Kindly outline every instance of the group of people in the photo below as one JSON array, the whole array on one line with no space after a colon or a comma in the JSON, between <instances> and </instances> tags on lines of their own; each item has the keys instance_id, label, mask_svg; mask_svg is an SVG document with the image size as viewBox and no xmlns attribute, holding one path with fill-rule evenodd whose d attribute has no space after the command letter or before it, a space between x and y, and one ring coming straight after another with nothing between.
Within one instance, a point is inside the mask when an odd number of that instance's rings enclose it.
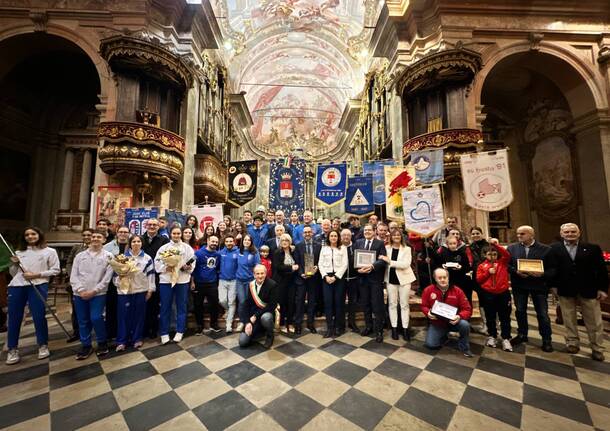
<instances>
[{"instance_id":1,"label":"group of people","mask_svg":"<svg viewBox=\"0 0 610 431\"><path fill-rule=\"evenodd\" d=\"M190 214L184 226L167 226L167 219L149 219L144 236L132 235L123 225L113 234L107 220L100 220L96 228L83 230L83 244L74 247L68 260L74 331L82 344L76 359L84 359L93 353L92 335L94 331L99 357L108 353L108 340L116 338L116 351L142 347L144 337L155 338L160 335L161 343L181 342L187 329L188 303L193 302L197 335L204 333L204 313L210 312L210 331L221 331L218 321L220 312L226 312L225 332L240 331L239 343L243 348L262 336L266 347L272 346L277 326L287 334L301 335L305 318L307 331L316 333L315 316L322 309L326 320L323 337L330 338L351 331L383 341L386 324L393 339L410 341L409 304L413 283L419 278L422 311L429 321L425 344L432 349L442 348L450 331L459 333L458 347L466 357L472 356L469 342L474 291L481 305L488 347L497 347L499 319L501 347L507 351L528 340L527 303L532 297L544 352L553 351L548 305L549 290L559 297L566 331L567 352L578 353L577 305L581 310L595 360L604 360L603 329L599 301L607 297L608 278L600 247L581 241L579 227L569 222L560 227L561 241L549 246L539 243L530 225L517 228L517 242L505 248L495 239L485 239L481 228L473 227L466 236L457 225L457 217L448 217L446 226L429 239L406 233L396 222L384 223L374 215L361 227L359 217L324 219L316 223L310 211L285 217L284 211L267 212L261 206L255 214L246 209L240 221L227 217L215 227L209 226L198 236L198 219ZM10 270L13 277L9 285L8 364L19 363L18 340L25 307L28 303L34 321L40 359L49 356L47 327L43 300L47 296L49 279L61 271L56 251L46 246L43 232L33 226L24 230L23 243ZM534 259L544 263L541 271L526 271L519 267L519 259ZM511 317L513 300L516 308L517 335L511 339ZM356 311L364 313L364 328L357 327ZM175 332L170 339L171 322L175 320Z\"/></svg>"}]
</instances>

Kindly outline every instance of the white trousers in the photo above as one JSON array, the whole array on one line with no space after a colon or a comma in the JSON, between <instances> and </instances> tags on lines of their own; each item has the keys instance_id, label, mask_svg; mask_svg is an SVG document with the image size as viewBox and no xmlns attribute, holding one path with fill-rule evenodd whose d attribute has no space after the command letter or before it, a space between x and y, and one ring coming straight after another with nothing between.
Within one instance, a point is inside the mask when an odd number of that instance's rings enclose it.
<instances>
[{"instance_id":1,"label":"white trousers","mask_svg":"<svg viewBox=\"0 0 610 431\"><path fill-rule=\"evenodd\" d=\"M387 286L389 309L389 315L392 328L396 328L398 320L397 306L400 304L401 314L401 322L404 329L408 328L409 322L409 314L410 310L409 305L409 297L411 288L411 284L397 285L388 283Z\"/></svg>"}]
</instances>

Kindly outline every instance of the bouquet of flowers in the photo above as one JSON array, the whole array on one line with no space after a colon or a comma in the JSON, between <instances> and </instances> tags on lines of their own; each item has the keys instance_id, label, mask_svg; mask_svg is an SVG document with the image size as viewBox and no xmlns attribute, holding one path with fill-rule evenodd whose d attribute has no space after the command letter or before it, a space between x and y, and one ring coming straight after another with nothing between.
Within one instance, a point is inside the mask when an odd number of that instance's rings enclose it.
<instances>
[{"instance_id":1,"label":"bouquet of flowers","mask_svg":"<svg viewBox=\"0 0 610 431\"><path fill-rule=\"evenodd\" d=\"M121 293L126 294L129 292L130 286L130 277L138 271L135 259L132 257L128 257L123 254L119 254L112 259L109 263L113 270L119 277L119 282L117 288Z\"/></svg>"},{"instance_id":2,"label":"bouquet of flowers","mask_svg":"<svg viewBox=\"0 0 610 431\"><path fill-rule=\"evenodd\" d=\"M174 287L178 280L179 276L181 259L182 259L181 250L177 248L170 248L160 253L160 257L166 266L167 272L171 272L170 281L171 279L171 286Z\"/></svg>"}]
</instances>

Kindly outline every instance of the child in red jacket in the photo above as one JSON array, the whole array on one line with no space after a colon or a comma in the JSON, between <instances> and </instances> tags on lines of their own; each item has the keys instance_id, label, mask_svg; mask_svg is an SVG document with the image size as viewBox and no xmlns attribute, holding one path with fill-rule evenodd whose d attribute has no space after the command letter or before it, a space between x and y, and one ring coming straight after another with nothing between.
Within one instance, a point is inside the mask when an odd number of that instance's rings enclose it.
<instances>
[{"instance_id":1,"label":"child in red jacket","mask_svg":"<svg viewBox=\"0 0 610 431\"><path fill-rule=\"evenodd\" d=\"M265 245L262 245L260 249L260 255L261 263L265 266L267 270L266 279L271 279L272 277L272 261L269 257L270 250L269 246Z\"/></svg>"},{"instance_id":2,"label":"child in red jacket","mask_svg":"<svg viewBox=\"0 0 610 431\"><path fill-rule=\"evenodd\" d=\"M501 329L502 345L503 350L508 351L514 351L510 342L511 334L511 296L509 290L509 272L508 268L511 260L511 255L505 248L499 245L498 240L493 238L489 240L490 245L482 250L485 260L481 262L477 269L476 278L481 287L481 297L480 299L484 309L489 336L486 341L486 345L490 347L496 347L497 330L496 321L496 316L499 317Z\"/></svg>"}]
</instances>

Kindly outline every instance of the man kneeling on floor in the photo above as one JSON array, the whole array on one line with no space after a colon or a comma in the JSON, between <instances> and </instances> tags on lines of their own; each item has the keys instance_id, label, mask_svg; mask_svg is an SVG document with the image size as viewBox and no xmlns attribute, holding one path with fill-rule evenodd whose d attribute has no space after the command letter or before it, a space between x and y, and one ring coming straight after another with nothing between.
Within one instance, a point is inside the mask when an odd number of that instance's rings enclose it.
<instances>
[{"instance_id":1,"label":"man kneeling on floor","mask_svg":"<svg viewBox=\"0 0 610 431\"><path fill-rule=\"evenodd\" d=\"M240 348L246 347L259 337L266 335L264 347L268 348L272 347L274 336L275 311L278 299L277 284L271 279L266 279L266 267L261 264L255 266L254 271L254 281L250 282L245 302L246 313L250 316L249 320L240 336L239 341Z\"/></svg>"},{"instance_id":2,"label":"man kneeling on floor","mask_svg":"<svg viewBox=\"0 0 610 431\"><path fill-rule=\"evenodd\" d=\"M438 268L434 271L433 276L435 283L425 288L422 294L421 310L429 319L429 325L425 343L426 347L433 349L440 349L447 339L448 332L453 331L459 333L459 339L458 346L461 352L467 357L473 356L469 346L469 337L470 327L469 320L471 316L472 309L463 291L458 287L449 283L449 274L447 270L443 268ZM432 313L432 308L437 300L458 309L452 319L438 316Z\"/></svg>"}]
</instances>

